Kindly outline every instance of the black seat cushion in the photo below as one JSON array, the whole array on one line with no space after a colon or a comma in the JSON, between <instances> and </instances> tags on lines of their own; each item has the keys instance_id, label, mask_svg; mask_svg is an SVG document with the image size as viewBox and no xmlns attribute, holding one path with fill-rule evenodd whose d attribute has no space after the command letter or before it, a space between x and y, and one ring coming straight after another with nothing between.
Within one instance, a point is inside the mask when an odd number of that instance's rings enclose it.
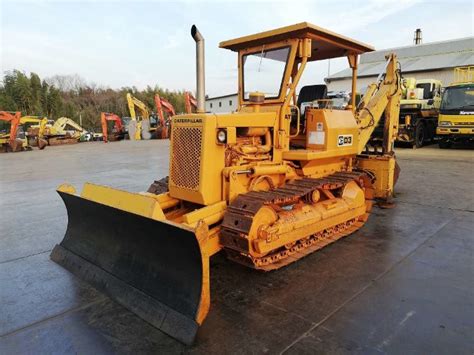
<instances>
[{"instance_id":1,"label":"black seat cushion","mask_svg":"<svg viewBox=\"0 0 474 355\"><path fill-rule=\"evenodd\" d=\"M301 110L301 104L305 102L309 102L320 99L325 99L327 96L327 86L325 85L308 85L310 86L305 86L301 88L297 101L297 105Z\"/></svg>"}]
</instances>

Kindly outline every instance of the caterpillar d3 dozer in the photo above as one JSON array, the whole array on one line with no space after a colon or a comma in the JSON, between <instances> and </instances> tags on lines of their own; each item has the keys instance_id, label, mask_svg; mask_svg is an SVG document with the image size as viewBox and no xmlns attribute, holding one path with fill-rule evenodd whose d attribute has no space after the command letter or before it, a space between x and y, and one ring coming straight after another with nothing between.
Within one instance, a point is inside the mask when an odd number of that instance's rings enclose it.
<instances>
[{"instance_id":1,"label":"caterpillar d3 dozer","mask_svg":"<svg viewBox=\"0 0 474 355\"><path fill-rule=\"evenodd\" d=\"M205 319L210 307L209 278L209 258L221 250L232 260L254 269L266 271L280 268L359 229L367 219L374 199L391 200L398 173L393 148L397 132L401 89L398 65L395 55L388 55L384 73L370 86L356 109L355 102L358 55L374 49L367 45L307 23L295 25L223 42L219 46L238 53L239 83L239 107L236 113L218 115L204 112L204 39L194 25L191 30L197 49L197 113L174 116L172 121L169 180L154 182L146 193L132 193L87 183L79 196L73 186L64 184L57 189L67 208L69 222L64 240L54 248L51 258L161 330L187 344L193 342L199 326ZM325 97L326 87L320 85L303 87L296 100L296 88L308 62L346 56L353 73L352 104L345 110L331 109ZM374 137L374 129L385 116L383 137Z\"/></svg>"}]
</instances>

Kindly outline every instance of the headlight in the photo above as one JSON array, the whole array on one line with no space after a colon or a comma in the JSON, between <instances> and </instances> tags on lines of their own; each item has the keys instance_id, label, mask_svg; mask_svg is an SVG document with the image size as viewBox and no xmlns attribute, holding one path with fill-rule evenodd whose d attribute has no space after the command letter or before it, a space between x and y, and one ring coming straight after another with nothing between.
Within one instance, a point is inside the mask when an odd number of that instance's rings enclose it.
<instances>
[{"instance_id":1,"label":"headlight","mask_svg":"<svg viewBox=\"0 0 474 355\"><path fill-rule=\"evenodd\" d=\"M226 143L227 138L227 134L225 130L219 130L217 134L217 139L219 143Z\"/></svg>"},{"instance_id":2,"label":"headlight","mask_svg":"<svg viewBox=\"0 0 474 355\"><path fill-rule=\"evenodd\" d=\"M450 126L453 124L449 121L440 121L439 124L439 126Z\"/></svg>"}]
</instances>

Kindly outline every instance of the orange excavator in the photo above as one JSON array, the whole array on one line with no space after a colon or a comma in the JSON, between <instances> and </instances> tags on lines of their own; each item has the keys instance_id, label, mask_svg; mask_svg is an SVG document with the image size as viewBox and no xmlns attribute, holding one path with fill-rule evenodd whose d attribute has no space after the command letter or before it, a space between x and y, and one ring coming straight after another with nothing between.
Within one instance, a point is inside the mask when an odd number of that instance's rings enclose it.
<instances>
[{"instance_id":1,"label":"orange excavator","mask_svg":"<svg viewBox=\"0 0 474 355\"><path fill-rule=\"evenodd\" d=\"M189 114L196 112L197 108L197 101L195 97L189 92L185 92L185 105L186 113Z\"/></svg>"},{"instance_id":2,"label":"orange excavator","mask_svg":"<svg viewBox=\"0 0 474 355\"><path fill-rule=\"evenodd\" d=\"M114 122L113 135L111 140L115 141L119 139L119 137L123 135L123 130L124 132L122 121L120 117L113 113L103 112L101 112L101 121L103 136L103 140L105 144L109 141L108 136L108 122L110 121Z\"/></svg>"},{"instance_id":3,"label":"orange excavator","mask_svg":"<svg viewBox=\"0 0 474 355\"><path fill-rule=\"evenodd\" d=\"M0 120L10 123L10 128L9 132L5 133L0 133L0 144L3 151L14 151L12 152L22 151L23 141L16 138L21 117L21 112L14 112L0 111Z\"/></svg>"},{"instance_id":4,"label":"orange excavator","mask_svg":"<svg viewBox=\"0 0 474 355\"><path fill-rule=\"evenodd\" d=\"M168 113L168 120L173 116L177 115L176 114L174 107L169 101L165 99L160 97L159 94L155 94L154 98L158 117L159 117L161 129L161 139L165 139L169 138L168 131L168 127L167 122L164 115L164 110Z\"/></svg>"}]
</instances>

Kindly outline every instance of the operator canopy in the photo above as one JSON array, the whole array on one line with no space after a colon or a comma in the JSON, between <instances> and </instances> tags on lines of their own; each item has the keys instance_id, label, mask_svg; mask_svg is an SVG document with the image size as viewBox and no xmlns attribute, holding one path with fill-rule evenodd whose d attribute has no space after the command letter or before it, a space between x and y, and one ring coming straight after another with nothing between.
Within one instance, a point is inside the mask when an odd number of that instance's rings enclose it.
<instances>
[{"instance_id":1,"label":"operator canopy","mask_svg":"<svg viewBox=\"0 0 474 355\"><path fill-rule=\"evenodd\" d=\"M327 59L346 56L350 54L360 54L375 50L372 46L335 33L307 22L297 24L234 39L226 41L220 43L218 47L237 51L248 48L260 46L287 40L308 38L312 40L311 43L312 52L307 61L311 61ZM280 58L271 58L280 61L285 61L286 57Z\"/></svg>"}]
</instances>

